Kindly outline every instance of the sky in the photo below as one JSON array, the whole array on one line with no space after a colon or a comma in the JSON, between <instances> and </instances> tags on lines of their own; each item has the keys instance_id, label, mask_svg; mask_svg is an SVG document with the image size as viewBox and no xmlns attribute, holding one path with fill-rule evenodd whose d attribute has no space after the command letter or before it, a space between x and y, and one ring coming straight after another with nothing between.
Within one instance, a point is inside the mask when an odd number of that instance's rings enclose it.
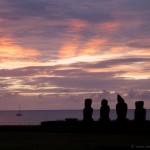
<instances>
[{"instance_id":1,"label":"sky","mask_svg":"<svg viewBox=\"0 0 150 150\"><path fill-rule=\"evenodd\" d=\"M145 108L150 108L150 8L150 0L58 0L0 0L0 110L16 110L20 104L21 109L31 110L58 109L83 109L84 105L84 98L91 98L93 101L92 106L95 110L100 108L100 103L103 98L107 99L111 109L114 109L117 102L116 95L121 94L130 108L135 108L135 101L141 100L145 102Z\"/></svg>"}]
</instances>

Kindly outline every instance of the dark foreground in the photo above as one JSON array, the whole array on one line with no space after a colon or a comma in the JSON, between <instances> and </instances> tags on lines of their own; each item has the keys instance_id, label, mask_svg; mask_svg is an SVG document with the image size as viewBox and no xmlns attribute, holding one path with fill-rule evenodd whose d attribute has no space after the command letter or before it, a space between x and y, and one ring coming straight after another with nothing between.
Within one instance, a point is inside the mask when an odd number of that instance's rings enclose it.
<instances>
[{"instance_id":1,"label":"dark foreground","mask_svg":"<svg viewBox=\"0 0 150 150\"><path fill-rule=\"evenodd\" d=\"M150 149L150 122L148 122L144 125L136 126L132 122L121 124L114 122L110 124L101 124L97 122L93 122L93 123L88 125L81 122L75 122L66 121L62 122L45 122L40 126L0 126L0 150L91 150L110 149L114 149L112 148L118 149L122 148L131 149Z\"/></svg>"}]
</instances>

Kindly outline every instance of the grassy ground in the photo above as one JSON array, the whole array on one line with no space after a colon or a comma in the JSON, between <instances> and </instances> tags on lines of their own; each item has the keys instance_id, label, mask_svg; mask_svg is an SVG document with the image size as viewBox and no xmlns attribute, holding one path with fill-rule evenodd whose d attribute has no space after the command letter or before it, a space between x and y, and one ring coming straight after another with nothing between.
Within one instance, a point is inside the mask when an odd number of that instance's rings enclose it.
<instances>
[{"instance_id":1,"label":"grassy ground","mask_svg":"<svg viewBox=\"0 0 150 150\"><path fill-rule=\"evenodd\" d=\"M108 148L135 148L139 148L139 146L141 146L145 149L146 148L150 148L150 135L131 135L123 134L125 135L117 134L112 135L110 134L103 134L83 133L61 133L41 132L11 132L13 131L6 132L2 132L1 130L0 135L0 150L96 150Z\"/></svg>"}]
</instances>

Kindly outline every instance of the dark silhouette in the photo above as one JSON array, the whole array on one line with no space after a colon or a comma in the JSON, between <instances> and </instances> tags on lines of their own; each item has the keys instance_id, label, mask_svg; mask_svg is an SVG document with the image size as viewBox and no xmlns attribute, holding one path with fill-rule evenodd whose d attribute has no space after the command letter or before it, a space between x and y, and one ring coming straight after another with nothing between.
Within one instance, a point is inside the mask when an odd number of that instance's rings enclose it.
<instances>
[{"instance_id":1,"label":"dark silhouette","mask_svg":"<svg viewBox=\"0 0 150 150\"><path fill-rule=\"evenodd\" d=\"M137 101L136 103L135 101L135 105L136 109L135 107L134 118L135 122L141 123L145 121L146 119L146 110L144 107L143 109L144 103L143 101Z\"/></svg>"},{"instance_id":2,"label":"dark silhouette","mask_svg":"<svg viewBox=\"0 0 150 150\"><path fill-rule=\"evenodd\" d=\"M117 120L123 122L121 121L126 121L127 110L128 108L126 103L125 103L123 98L119 95L117 95L117 99L118 103L116 105L117 119Z\"/></svg>"},{"instance_id":3,"label":"dark silhouette","mask_svg":"<svg viewBox=\"0 0 150 150\"><path fill-rule=\"evenodd\" d=\"M104 98L101 102L100 113L100 121L105 122L111 121L110 120L109 116L110 108L108 104L108 101L105 99Z\"/></svg>"},{"instance_id":4,"label":"dark silhouette","mask_svg":"<svg viewBox=\"0 0 150 150\"><path fill-rule=\"evenodd\" d=\"M85 99L85 104L84 102L85 107L83 111L83 121L88 121L86 122L93 121L92 116L93 112L93 108L91 107L92 101L92 99Z\"/></svg>"}]
</instances>

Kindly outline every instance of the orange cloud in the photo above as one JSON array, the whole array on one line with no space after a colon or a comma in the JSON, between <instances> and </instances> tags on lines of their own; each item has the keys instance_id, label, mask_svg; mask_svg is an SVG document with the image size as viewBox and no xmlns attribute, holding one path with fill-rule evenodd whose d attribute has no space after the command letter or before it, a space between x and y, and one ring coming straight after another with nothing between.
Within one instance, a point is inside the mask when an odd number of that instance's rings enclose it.
<instances>
[{"instance_id":1,"label":"orange cloud","mask_svg":"<svg viewBox=\"0 0 150 150\"><path fill-rule=\"evenodd\" d=\"M122 46L112 46L114 47L110 47L110 49L109 53L115 54L119 54L124 52L127 48Z\"/></svg>"},{"instance_id":2,"label":"orange cloud","mask_svg":"<svg viewBox=\"0 0 150 150\"><path fill-rule=\"evenodd\" d=\"M88 24L84 21L79 19L69 19L68 23L70 26L71 32L77 32L86 27L87 25Z\"/></svg>"},{"instance_id":3,"label":"orange cloud","mask_svg":"<svg viewBox=\"0 0 150 150\"><path fill-rule=\"evenodd\" d=\"M36 65L38 62L35 61L35 58L41 55L37 50L31 49L27 49L16 44L12 39L8 38L0 38L0 63L1 63L0 67L1 69L4 68L15 68L28 66L32 65Z\"/></svg>"},{"instance_id":4,"label":"orange cloud","mask_svg":"<svg viewBox=\"0 0 150 150\"><path fill-rule=\"evenodd\" d=\"M112 22L108 21L110 22L99 23L101 24L96 25L98 29L107 31L112 32L116 31L118 28L120 24L119 22L115 21L110 21Z\"/></svg>"},{"instance_id":5,"label":"orange cloud","mask_svg":"<svg viewBox=\"0 0 150 150\"><path fill-rule=\"evenodd\" d=\"M0 57L1 61L6 59L7 57L7 62L10 61L20 59L18 60L22 59L20 58L27 59L30 57L34 57L39 55L39 52L33 49L27 49L22 47L18 45L12 40L8 38L0 38Z\"/></svg>"},{"instance_id":6,"label":"orange cloud","mask_svg":"<svg viewBox=\"0 0 150 150\"><path fill-rule=\"evenodd\" d=\"M77 48L78 46L70 42L66 42L59 50L59 59L63 59L73 57L77 55L76 52L77 54Z\"/></svg>"},{"instance_id":7,"label":"orange cloud","mask_svg":"<svg viewBox=\"0 0 150 150\"><path fill-rule=\"evenodd\" d=\"M59 57L60 59L64 59L73 57L86 56L93 55L100 51L101 46L103 46L106 42L106 40L104 39L99 39L95 38L97 39L92 39L85 43L82 43L80 46L80 43L77 43L73 41L68 42L64 43L64 44L59 50Z\"/></svg>"},{"instance_id":8,"label":"orange cloud","mask_svg":"<svg viewBox=\"0 0 150 150\"><path fill-rule=\"evenodd\" d=\"M104 39L95 38L93 39L92 39L85 43L82 50L80 51L79 55L92 55L93 53L93 55L97 53L100 53L101 49L101 47L105 45L106 44L106 40Z\"/></svg>"}]
</instances>

